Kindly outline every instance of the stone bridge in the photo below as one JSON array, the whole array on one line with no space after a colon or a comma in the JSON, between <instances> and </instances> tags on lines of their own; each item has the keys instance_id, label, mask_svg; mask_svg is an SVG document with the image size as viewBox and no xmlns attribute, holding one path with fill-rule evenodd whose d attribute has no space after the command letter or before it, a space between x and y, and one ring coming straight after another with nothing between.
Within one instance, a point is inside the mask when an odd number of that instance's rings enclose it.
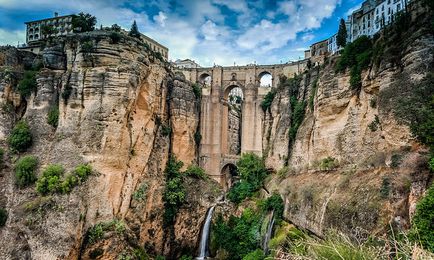
<instances>
[{"instance_id":1,"label":"stone bridge","mask_svg":"<svg viewBox=\"0 0 434 260\"><path fill-rule=\"evenodd\" d=\"M276 87L279 83L279 75L290 77L303 72L307 64L307 60L297 62L274 65L254 65L223 67L217 66L206 68L187 68L180 70L190 82L199 83L202 87L202 96L200 130L202 138L200 148L200 164L212 178L219 182L226 188L231 184L229 173L242 153L251 152L262 156L262 123L264 114L260 105L265 95L270 91L271 87ZM234 128L233 114L229 99L229 94L235 88L240 89L242 93L239 106L240 110L239 115L240 126ZM239 131L240 148L236 153L230 146L235 140L233 134L227 134L234 129ZM271 76L271 80L268 85L261 84L262 78Z\"/></svg>"}]
</instances>

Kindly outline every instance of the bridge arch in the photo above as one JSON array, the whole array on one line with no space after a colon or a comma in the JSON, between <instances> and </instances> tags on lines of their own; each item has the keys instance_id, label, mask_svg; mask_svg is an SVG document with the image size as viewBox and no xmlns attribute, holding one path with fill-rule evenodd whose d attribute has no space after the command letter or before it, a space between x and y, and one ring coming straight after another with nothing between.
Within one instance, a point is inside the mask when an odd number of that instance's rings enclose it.
<instances>
[{"instance_id":1,"label":"bridge arch","mask_svg":"<svg viewBox=\"0 0 434 260\"><path fill-rule=\"evenodd\" d=\"M235 183L239 181L239 176L238 169L235 163L229 162L231 163L227 163L222 167L221 172L221 174L222 182L224 190L229 190Z\"/></svg>"},{"instance_id":2,"label":"bridge arch","mask_svg":"<svg viewBox=\"0 0 434 260\"><path fill-rule=\"evenodd\" d=\"M221 124L221 153L228 155L239 155L241 152L242 123L242 119L244 96L244 87L236 82L232 82L231 84L227 84L224 89L222 100L223 100Z\"/></svg>"},{"instance_id":3,"label":"bridge arch","mask_svg":"<svg viewBox=\"0 0 434 260\"><path fill-rule=\"evenodd\" d=\"M210 74L206 72L205 72L201 74L200 73L199 79L199 83L200 83L206 86L211 86L212 78Z\"/></svg>"},{"instance_id":4,"label":"bridge arch","mask_svg":"<svg viewBox=\"0 0 434 260\"><path fill-rule=\"evenodd\" d=\"M273 84L273 74L268 71L262 71L262 72L258 74L258 79L260 87L271 87Z\"/></svg>"}]
</instances>

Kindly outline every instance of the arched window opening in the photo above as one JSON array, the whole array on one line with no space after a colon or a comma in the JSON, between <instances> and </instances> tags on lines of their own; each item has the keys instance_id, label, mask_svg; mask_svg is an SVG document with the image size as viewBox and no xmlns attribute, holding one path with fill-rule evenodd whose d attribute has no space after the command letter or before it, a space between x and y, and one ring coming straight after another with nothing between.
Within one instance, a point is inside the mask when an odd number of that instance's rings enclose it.
<instances>
[{"instance_id":1,"label":"arched window opening","mask_svg":"<svg viewBox=\"0 0 434 260\"><path fill-rule=\"evenodd\" d=\"M271 87L272 85L272 75L270 73L266 72L261 72L263 73L259 74L260 82L260 87Z\"/></svg>"},{"instance_id":2,"label":"arched window opening","mask_svg":"<svg viewBox=\"0 0 434 260\"><path fill-rule=\"evenodd\" d=\"M228 164L226 164L222 169L222 176L223 176L225 180L224 185L226 190L229 190L233 185L239 181L239 175L237 167L234 164L230 163Z\"/></svg>"},{"instance_id":3,"label":"arched window opening","mask_svg":"<svg viewBox=\"0 0 434 260\"><path fill-rule=\"evenodd\" d=\"M205 73L203 74L199 77L199 82L204 85L207 86L211 86L211 83L212 79L210 75Z\"/></svg>"}]
</instances>

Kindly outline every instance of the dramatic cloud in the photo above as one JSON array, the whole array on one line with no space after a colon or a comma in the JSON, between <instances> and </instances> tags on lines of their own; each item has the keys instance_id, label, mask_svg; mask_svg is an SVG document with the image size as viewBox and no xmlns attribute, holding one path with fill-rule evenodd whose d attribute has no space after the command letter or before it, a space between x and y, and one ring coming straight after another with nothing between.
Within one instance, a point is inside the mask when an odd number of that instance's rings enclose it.
<instances>
[{"instance_id":1,"label":"dramatic cloud","mask_svg":"<svg viewBox=\"0 0 434 260\"><path fill-rule=\"evenodd\" d=\"M297 59L303 55L302 50L306 48L314 41L320 40L335 33L337 20L347 11L361 2L361 0L350 0L341 7L340 0L256 0L252 1L242 0L190 0L186 1L176 0L171 1L163 0L136 1L132 0L72 0L68 1L48 0L0 0L0 44L15 44L19 41L24 42L25 38L23 21L50 17L54 11L58 11L61 15L82 12L91 13L97 17L99 25L107 26L116 23L128 30L135 19L141 32L153 38L169 48L170 59L185 58L194 59L204 66L210 66L214 64L225 65L242 64L255 62L262 63L276 63L285 62L291 59ZM325 21L333 26L329 28L323 25ZM336 8L341 8L340 13L336 15Z\"/></svg>"}]
</instances>

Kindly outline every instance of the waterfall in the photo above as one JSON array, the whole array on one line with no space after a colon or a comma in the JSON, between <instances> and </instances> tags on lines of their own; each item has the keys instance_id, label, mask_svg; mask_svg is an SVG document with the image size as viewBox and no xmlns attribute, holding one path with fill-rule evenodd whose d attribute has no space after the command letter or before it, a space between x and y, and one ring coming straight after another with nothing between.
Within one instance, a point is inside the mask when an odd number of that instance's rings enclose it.
<instances>
[{"instance_id":1,"label":"waterfall","mask_svg":"<svg viewBox=\"0 0 434 260\"><path fill-rule=\"evenodd\" d=\"M270 220L268 224L267 231L265 235L264 241L263 242L263 246L264 254L267 254L268 252L268 244L271 238L272 234L272 232L275 220L274 215L274 209L271 214L271 216Z\"/></svg>"},{"instance_id":2,"label":"waterfall","mask_svg":"<svg viewBox=\"0 0 434 260\"><path fill-rule=\"evenodd\" d=\"M195 259L202 260L200 259L205 259L207 256L207 251L209 236L209 231L210 229L212 216L214 209L215 206L212 206L208 211L206 217L205 222L202 228L200 243L199 248L199 256Z\"/></svg>"}]
</instances>

